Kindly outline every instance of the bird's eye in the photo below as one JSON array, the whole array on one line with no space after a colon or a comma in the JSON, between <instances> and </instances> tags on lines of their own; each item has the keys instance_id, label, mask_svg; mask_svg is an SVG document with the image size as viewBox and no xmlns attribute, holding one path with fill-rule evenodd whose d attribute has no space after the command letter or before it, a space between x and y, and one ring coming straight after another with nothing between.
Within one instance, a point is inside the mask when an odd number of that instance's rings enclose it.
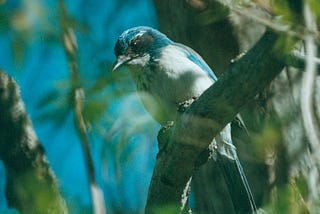
<instances>
[{"instance_id":1,"label":"bird's eye","mask_svg":"<svg viewBox=\"0 0 320 214\"><path fill-rule=\"evenodd\" d=\"M137 40L133 41L131 45L134 50L136 51L142 48L142 41L139 39L135 39Z\"/></svg>"},{"instance_id":2,"label":"bird's eye","mask_svg":"<svg viewBox=\"0 0 320 214\"><path fill-rule=\"evenodd\" d=\"M131 45L131 50L137 53L144 52L148 50L152 45L154 41L153 37L152 36L148 34L145 34L137 38L132 41L130 47Z\"/></svg>"}]
</instances>

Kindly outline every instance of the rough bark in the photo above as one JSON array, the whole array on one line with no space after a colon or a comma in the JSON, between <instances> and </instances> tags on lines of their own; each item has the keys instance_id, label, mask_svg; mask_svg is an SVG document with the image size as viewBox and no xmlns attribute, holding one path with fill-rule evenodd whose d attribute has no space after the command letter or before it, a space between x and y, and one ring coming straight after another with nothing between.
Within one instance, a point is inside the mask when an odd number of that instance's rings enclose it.
<instances>
[{"instance_id":1,"label":"rough bark","mask_svg":"<svg viewBox=\"0 0 320 214\"><path fill-rule=\"evenodd\" d=\"M9 207L15 208L22 213L33 213L37 214L56 213L67 213L66 205L59 191L56 179L48 164L43 147L40 145L32 126L31 122L27 115L25 108L20 96L19 89L15 81L0 70L0 158L3 162L6 170L6 196Z\"/></svg>"}]
</instances>

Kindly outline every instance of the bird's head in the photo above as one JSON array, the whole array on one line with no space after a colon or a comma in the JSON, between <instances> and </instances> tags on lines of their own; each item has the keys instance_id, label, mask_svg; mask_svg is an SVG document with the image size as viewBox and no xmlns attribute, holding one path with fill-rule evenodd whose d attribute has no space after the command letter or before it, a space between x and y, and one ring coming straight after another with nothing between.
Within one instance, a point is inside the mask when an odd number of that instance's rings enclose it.
<instances>
[{"instance_id":1,"label":"bird's head","mask_svg":"<svg viewBox=\"0 0 320 214\"><path fill-rule=\"evenodd\" d=\"M172 41L168 39L165 35L154 29L149 27L139 26L140 27L135 27L127 30L122 33L119 37L117 41L114 49L114 53L117 58L117 60L114 65L112 70L116 70L118 68L123 65L128 65L145 66L149 61L154 59L158 57L160 53L161 48L168 45L172 43Z\"/></svg>"}]
</instances>

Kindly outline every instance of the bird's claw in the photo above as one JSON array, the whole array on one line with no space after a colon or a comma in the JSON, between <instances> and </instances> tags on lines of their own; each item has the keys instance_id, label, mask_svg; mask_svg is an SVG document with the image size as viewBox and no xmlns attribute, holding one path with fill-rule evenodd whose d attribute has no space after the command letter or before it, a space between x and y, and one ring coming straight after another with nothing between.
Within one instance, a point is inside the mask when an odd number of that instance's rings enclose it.
<instances>
[{"instance_id":1,"label":"bird's claw","mask_svg":"<svg viewBox=\"0 0 320 214\"><path fill-rule=\"evenodd\" d=\"M171 127L172 125L173 127L174 121L167 121L166 124L163 125L160 131L164 131Z\"/></svg>"},{"instance_id":2,"label":"bird's claw","mask_svg":"<svg viewBox=\"0 0 320 214\"><path fill-rule=\"evenodd\" d=\"M198 98L194 96L192 98L187 100L180 103L179 102L178 112L183 113L194 101Z\"/></svg>"},{"instance_id":3,"label":"bird's claw","mask_svg":"<svg viewBox=\"0 0 320 214\"><path fill-rule=\"evenodd\" d=\"M157 155L157 159L165 149L168 141L169 131L170 131L170 127L172 127L174 123L174 121L167 121L166 124L163 125L160 130L157 137L158 139L158 147L159 151Z\"/></svg>"}]
</instances>

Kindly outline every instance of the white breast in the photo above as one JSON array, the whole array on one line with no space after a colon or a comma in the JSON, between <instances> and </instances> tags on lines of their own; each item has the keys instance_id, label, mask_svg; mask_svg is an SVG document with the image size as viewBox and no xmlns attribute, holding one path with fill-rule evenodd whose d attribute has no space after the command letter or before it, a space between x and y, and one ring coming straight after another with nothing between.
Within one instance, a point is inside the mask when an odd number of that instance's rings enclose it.
<instances>
[{"instance_id":1,"label":"white breast","mask_svg":"<svg viewBox=\"0 0 320 214\"><path fill-rule=\"evenodd\" d=\"M213 84L214 80L210 78L208 74L195 63L186 57L186 55L181 48L173 45L167 45L162 51L160 58L156 63L159 63L155 66L140 66L145 63L145 59L129 64L129 69L134 81L135 81L142 102L147 110L159 123L164 124L168 121L175 120L177 113L177 109L180 103L199 96L209 87Z\"/></svg>"},{"instance_id":2,"label":"white breast","mask_svg":"<svg viewBox=\"0 0 320 214\"><path fill-rule=\"evenodd\" d=\"M159 79L158 86L159 93L160 93L164 96L168 96L172 100L178 102L182 102L195 96L197 97L201 95L204 91L214 83L214 80L199 66L188 58L181 48L173 45L167 45L163 50L159 61L159 65L160 69L158 79Z\"/></svg>"}]
</instances>

